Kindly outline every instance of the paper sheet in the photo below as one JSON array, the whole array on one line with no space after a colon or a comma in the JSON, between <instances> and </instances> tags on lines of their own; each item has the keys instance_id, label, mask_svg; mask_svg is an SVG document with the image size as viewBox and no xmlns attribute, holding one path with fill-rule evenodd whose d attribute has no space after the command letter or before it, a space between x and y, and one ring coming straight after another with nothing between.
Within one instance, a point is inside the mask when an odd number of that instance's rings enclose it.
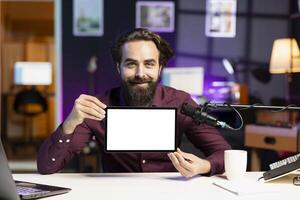
<instances>
[{"instance_id":1,"label":"paper sheet","mask_svg":"<svg viewBox=\"0 0 300 200\"><path fill-rule=\"evenodd\" d=\"M270 193L277 193L280 191L282 191L282 186L280 185L268 184L256 181L249 181L251 180L243 181L237 181L221 180L217 180L213 182L213 184L223 189L233 193L233 194L240 195L249 195L253 194Z\"/></svg>"}]
</instances>

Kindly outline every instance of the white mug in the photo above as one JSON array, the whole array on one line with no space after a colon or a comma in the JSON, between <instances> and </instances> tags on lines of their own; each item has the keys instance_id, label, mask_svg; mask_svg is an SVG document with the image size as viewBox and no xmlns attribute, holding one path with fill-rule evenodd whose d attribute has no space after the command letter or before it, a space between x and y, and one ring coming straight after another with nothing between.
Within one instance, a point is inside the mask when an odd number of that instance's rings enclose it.
<instances>
[{"instance_id":1,"label":"white mug","mask_svg":"<svg viewBox=\"0 0 300 200\"><path fill-rule=\"evenodd\" d=\"M243 178L244 174L245 174L247 166L247 151L241 150L225 150L224 155L225 169L225 173L228 180L238 180L242 178Z\"/></svg>"}]
</instances>

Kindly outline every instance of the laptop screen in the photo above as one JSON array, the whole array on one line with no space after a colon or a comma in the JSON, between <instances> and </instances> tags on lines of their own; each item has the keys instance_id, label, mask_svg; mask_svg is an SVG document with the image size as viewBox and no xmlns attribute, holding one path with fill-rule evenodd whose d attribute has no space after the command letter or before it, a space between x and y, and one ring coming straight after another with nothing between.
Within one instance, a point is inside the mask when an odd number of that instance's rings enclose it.
<instances>
[{"instance_id":1,"label":"laptop screen","mask_svg":"<svg viewBox=\"0 0 300 200\"><path fill-rule=\"evenodd\" d=\"M9 168L8 163L1 139L0 140L0 178L1 182L0 187L0 199L20 200L20 198L23 199L33 199L60 194L62 194L70 191L72 189L66 188L41 184L18 181L14 182L11 172Z\"/></svg>"},{"instance_id":2,"label":"laptop screen","mask_svg":"<svg viewBox=\"0 0 300 200\"><path fill-rule=\"evenodd\" d=\"M148 152L146 151L157 152L175 151L176 147L176 108L140 107L108 107L106 111L106 135L105 139L106 145L106 151L111 152Z\"/></svg>"}]
</instances>

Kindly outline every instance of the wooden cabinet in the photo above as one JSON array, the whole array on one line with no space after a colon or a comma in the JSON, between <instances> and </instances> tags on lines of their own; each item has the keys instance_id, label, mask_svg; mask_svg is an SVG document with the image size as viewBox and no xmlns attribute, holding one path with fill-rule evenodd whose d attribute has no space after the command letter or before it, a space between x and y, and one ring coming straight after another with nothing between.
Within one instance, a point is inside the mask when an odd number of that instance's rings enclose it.
<instances>
[{"instance_id":1,"label":"wooden cabinet","mask_svg":"<svg viewBox=\"0 0 300 200\"><path fill-rule=\"evenodd\" d=\"M300 144L299 142L300 138L298 135L298 129L296 128L270 127L272 126L247 125L245 131L245 145L249 147L253 147L257 148L274 150L296 152L300 150Z\"/></svg>"},{"instance_id":2,"label":"wooden cabinet","mask_svg":"<svg viewBox=\"0 0 300 200\"><path fill-rule=\"evenodd\" d=\"M54 42L54 1L0 1L0 67L1 75L0 73L1 111L1 133L10 141L21 141L25 142L42 140L48 136L55 128L55 70L55 58L54 53L55 49ZM14 111L13 104L16 94L22 90L30 88L32 86L26 86L14 85L13 72L14 74L13 66L16 61L42 61L51 62L52 66L52 84L48 86L37 86L36 89L46 98L48 105L48 111L33 117L28 117L18 114Z\"/></svg>"},{"instance_id":3,"label":"wooden cabinet","mask_svg":"<svg viewBox=\"0 0 300 200\"><path fill-rule=\"evenodd\" d=\"M300 150L300 137L298 129L295 127L291 128L287 127L276 127L272 126L252 125L247 125L245 129L245 146L252 148L251 155L251 171L260 171L260 165L261 161L258 157L258 153L257 149L265 149L278 151L299 152Z\"/></svg>"}]
</instances>

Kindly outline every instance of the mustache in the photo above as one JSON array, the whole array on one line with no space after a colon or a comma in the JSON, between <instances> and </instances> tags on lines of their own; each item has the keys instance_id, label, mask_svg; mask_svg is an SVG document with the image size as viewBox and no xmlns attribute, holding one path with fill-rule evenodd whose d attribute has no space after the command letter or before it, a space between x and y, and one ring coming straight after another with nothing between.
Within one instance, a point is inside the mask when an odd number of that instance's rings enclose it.
<instances>
[{"instance_id":1,"label":"mustache","mask_svg":"<svg viewBox=\"0 0 300 200\"><path fill-rule=\"evenodd\" d=\"M129 78L128 83L133 84L139 84L150 83L154 80L151 78L144 78L136 77L131 79L130 80Z\"/></svg>"}]
</instances>

